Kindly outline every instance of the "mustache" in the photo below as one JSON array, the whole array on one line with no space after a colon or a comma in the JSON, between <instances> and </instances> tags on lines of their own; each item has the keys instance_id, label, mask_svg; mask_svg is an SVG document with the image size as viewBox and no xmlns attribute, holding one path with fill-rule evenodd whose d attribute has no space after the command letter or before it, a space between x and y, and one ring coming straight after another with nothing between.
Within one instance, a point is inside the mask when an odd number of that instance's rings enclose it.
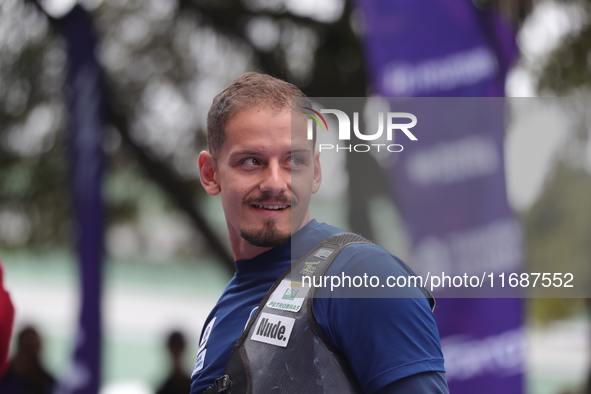
<instances>
[{"instance_id":1,"label":"mustache","mask_svg":"<svg viewBox=\"0 0 591 394\"><path fill-rule=\"evenodd\" d=\"M249 197L243 200L243 204L248 205L254 204L275 203L280 203L292 206L296 206L298 201L294 198L291 198L284 194L279 195L263 194L264 195Z\"/></svg>"}]
</instances>

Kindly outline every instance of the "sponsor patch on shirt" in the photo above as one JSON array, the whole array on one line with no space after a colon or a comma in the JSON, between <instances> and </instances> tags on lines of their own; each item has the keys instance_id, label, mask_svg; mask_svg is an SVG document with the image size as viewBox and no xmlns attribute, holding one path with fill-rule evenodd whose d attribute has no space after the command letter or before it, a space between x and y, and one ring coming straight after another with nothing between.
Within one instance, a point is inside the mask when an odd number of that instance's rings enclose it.
<instances>
[{"instance_id":1,"label":"sponsor patch on shirt","mask_svg":"<svg viewBox=\"0 0 591 394\"><path fill-rule=\"evenodd\" d=\"M302 275L309 276L313 275L317 268L317 265L321 263L322 262L318 261L316 262L306 262L303 269L300 272Z\"/></svg>"},{"instance_id":2,"label":"sponsor patch on shirt","mask_svg":"<svg viewBox=\"0 0 591 394\"><path fill-rule=\"evenodd\" d=\"M269 344L286 348L296 319L262 312L259 316L253 333L250 340L252 340Z\"/></svg>"},{"instance_id":3,"label":"sponsor patch on shirt","mask_svg":"<svg viewBox=\"0 0 591 394\"><path fill-rule=\"evenodd\" d=\"M319 248L313 255L313 256L318 257L322 259L325 259L329 257L334 251L334 249L330 248Z\"/></svg>"},{"instance_id":4,"label":"sponsor patch on shirt","mask_svg":"<svg viewBox=\"0 0 591 394\"><path fill-rule=\"evenodd\" d=\"M266 305L269 308L294 312L298 312L301 308L307 293L309 291L309 287L302 287L302 283L284 279L280 283L271 295Z\"/></svg>"},{"instance_id":5,"label":"sponsor patch on shirt","mask_svg":"<svg viewBox=\"0 0 591 394\"><path fill-rule=\"evenodd\" d=\"M205 329L203 333L199 348L198 353L205 348L216 320L215 316L209 323Z\"/></svg>"},{"instance_id":6,"label":"sponsor patch on shirt","mask_svg":"<svg viewBox=\"0 0 591 394\"><path fill-rule=\"evenodd\" d=\"M192 376L203 369L204 365L205 356L207 351L207 349L205 349L199 353L198 354L196 364L193 371Z\"/></svg>"}]
</instances>

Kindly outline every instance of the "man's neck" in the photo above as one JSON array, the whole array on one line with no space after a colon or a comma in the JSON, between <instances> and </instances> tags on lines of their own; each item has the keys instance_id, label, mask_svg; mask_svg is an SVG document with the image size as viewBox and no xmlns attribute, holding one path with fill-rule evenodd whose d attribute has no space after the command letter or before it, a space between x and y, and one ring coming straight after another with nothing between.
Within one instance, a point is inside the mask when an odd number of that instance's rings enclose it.
<instances>
[{"instance_id":1,"label":"man's neck","mask_svg":"<svg viewBox=\"0 0 591 394\"><path fill-rule=\"evenodd\" d=\"M259 247L249 244L248 242L241 238L241 241L237 247L232 247L233 252L235 261L242 260L251 259L267 251L272 249L272 247Z\"/></svg>"}]
</instances>

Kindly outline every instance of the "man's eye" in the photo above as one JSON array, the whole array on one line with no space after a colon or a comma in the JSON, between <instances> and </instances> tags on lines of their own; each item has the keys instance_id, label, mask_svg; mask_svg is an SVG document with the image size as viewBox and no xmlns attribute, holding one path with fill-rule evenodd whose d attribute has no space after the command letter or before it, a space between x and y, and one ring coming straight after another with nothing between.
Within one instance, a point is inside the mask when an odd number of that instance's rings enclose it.
<instances>
[{"instance_id":1,"label":"man's eye","mask_svg":"<svg viewBox=\"0 0 591 394\"><path fill-rule=\"evenodd\" d=\"M255 158L246 158L241 161L242 164L249 166L255 166L260 164L260 162Z\"/></svg>"},{"instance_id":2,"label":"man's eye","mask_svg":"<svg viewBox=\"0 0 591 394\"><path fill-rule=\"evenodd\" d=\"M300 157L292 157L291 159L290 157L289 164L292 166L299 166L304 164L305 163L304 160Z\"/></svg>"}]
</instances>

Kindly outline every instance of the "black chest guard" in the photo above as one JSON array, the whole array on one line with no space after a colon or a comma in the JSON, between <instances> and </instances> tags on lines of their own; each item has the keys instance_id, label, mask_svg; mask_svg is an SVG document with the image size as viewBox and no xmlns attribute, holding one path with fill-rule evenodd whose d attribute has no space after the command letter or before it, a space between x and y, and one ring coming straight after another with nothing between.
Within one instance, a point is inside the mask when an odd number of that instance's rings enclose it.
<instances>
[{"instance_id":1,"label":"black chest guard","mask_svg":"<svg viewBox=\"0 0 591 394\"><path fill-rule=\"evenodd\" d=\"M346 359L326 342L324 335L313 314L313 287L308 286L311 278L322 276L339 252L346 246L353 243L371 243L357 234L343 233L331 236L316 246L301 258L276 281L263 300L254 316L250 321L233 349L226 367L226 375L217 379L203 394L211 394L225 392L232 394L302 393L309 394L350 394L363 392Z\"/></svg>"}]
</instances>

